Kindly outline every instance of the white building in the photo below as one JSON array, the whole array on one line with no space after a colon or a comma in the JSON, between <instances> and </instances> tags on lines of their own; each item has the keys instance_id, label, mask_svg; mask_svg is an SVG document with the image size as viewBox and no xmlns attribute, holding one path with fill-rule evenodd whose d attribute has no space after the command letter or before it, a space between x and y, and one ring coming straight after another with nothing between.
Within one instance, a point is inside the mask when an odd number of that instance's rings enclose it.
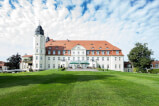
<instances>
[{"instance_id":1,"label":"white building","mask_svg":"<svg viewBox=\"0 0 159 106\"><path fill-rule=\"evenodd\" d=\"M60 68L61 66L67 68L95 68L100 67L106 69L114 70L119 71L123 71L124 69L124 56L122 53L121 49L120 49L106 41L88 40L55 40L47 38L45 38L44 33L44 32L41 26L39 25L35 32L35 34L33 38L33 50L34 48L33 57L33 70L37 70L54 69Z\"/></svg>"}]
</instances>

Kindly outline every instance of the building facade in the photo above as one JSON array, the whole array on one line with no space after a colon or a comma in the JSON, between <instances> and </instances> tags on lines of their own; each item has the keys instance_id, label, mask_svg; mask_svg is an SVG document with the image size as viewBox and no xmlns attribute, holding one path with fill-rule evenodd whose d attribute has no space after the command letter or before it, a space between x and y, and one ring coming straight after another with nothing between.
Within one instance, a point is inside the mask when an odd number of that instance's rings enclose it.
<instances>
[{"instance_id":1,"label":"building facade","mask_svg":"<svg viewBox=\"0 0 159 106\"><path fill-rule=\"evenodd\" d=\"M122 50L106 41L88 40L54 40L47 37L46 39L45 37L43 28L39 25L37 28L33 37L33 66L33 70L37 70L54 69L61 68L59 67L71 68L75 69L76 68L96 68L100 67L100 68L113 70L120 71L124 71L124 56L121 51Z\"/></svg>"},{"instance_id":2,"label":"building facade","mask_svg":"<svg viewBox=\"0 0 159 106\"><path fill-rule=\"evenodd\" d=\"M151 64L151 69L159 69L159 61L153 61Z\"/></svg>"}]
</instances>

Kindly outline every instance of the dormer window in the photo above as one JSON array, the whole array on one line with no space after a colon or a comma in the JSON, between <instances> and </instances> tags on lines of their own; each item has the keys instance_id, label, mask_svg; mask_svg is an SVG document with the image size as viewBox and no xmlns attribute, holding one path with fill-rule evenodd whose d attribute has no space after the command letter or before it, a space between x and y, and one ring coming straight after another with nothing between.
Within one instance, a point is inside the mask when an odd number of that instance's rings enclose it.
<instances>
[{"instance_id":1,"label":"dormer window","mask_svg":"<svg viewBox=\"0 0 159 106\"><path fill-rule=\"evenodd\" d=\"M106 49L109 49L107 46Z\"/></svg>"},{"instance_id":2,"label":"dormer window","mask_svg":"<svg viewBox=\"0 0 159 106\"><path fill-rule=\"evenodd\" d=\"M87 51L87 55L89 55L89 51Z\"/></svg>"},{"instance_id":3,"label":"dormer window","mask_svg":"<svg viewBox=\"0 0 159 106\"><path fill-rule=\"evenodd\" d=\"M92 51L92 55L94 55L94 51Z\"/></svg>"},{"instance_id":4,"label":"dormer window","mask_svg":"<svg viewBox=\"0 0 159 106\"><path fill-rule=\"evenodd\" d=\"M48 52L49 56L51 53L51 51L49 49Z\"/></svg>"},{"instance_id":5,"label":"dormer window","mask_svg":"<svg viewBox=\"0 0 159 106\"><path fill-rule=\"evenodd\" d=\"M106 52L102 51L102 55L106 54L104 53Z\"/></svg>"},{"instance_id":6,"label":"dormer window","mask_svg":"<svg viewBox=\"0 0 159 106\"><path fill-rule=\"evenodd\" d=\"M94 43L90 44L90 45L94 45L92 44Z\"/></svg>"},{"instance_id":7,"label":"dormer window","mask_svg":"<svg viewBox=\"0 0 159 106\"><path fill-rule=\"evenodd\" d=\"M70 50L68 50L68 54L70 54Z\"/></svg>"},{"instance_id":8,"label":"dormer window","mask_svg":"<svg viewBox=\"0 0 159 106\"><path fill-rule=\"evenodd\" d=\"M94 49L94 47L91 48Z\"/></svg>"},{"instance_id":9,"label":"dormer window","mask_svg":"<svg viewBox=\"0 0 159 106\"><path fill-rule=\"evenodd\" d=\"M98 48L101 49L101 48L102 47Z\"/></svg>"},{"instance_id":10,"label":"dormer window","mask_svg":"<svg viewBox=\"0 0 159 106\"><path fill-rule=\"evenodd\" d=\"M119 51L117 49L116 54L119 55Z\"/></svg>"},{"instance_id":11,"label":"dormer window","mask_svg":"<svg viewBox=\"0 0 159 106\"><path fill-rule=\"evenodd\" d=\"M99 51L97 51L97 55L99 55Z\"/></svg>"},{"instance_id":12,"label":"dormer window","mask_svg":"<svg viewBox=\"0 0 159 106\"><path fill-rule=\"evenodd\" d=\"M61 53L60 49L59 51L58 49L58 55L62 54Z\"/></svg>"},{"instance_id":13,"label":"dormer window","mask_svg":"<svg viewBox=\"0 0 159 106\"><path fill-rule=\"evenodd\" d=\"M67 53L65 52L67 51L63 50L63 54Z\"/></svg>"},{"instance_id":14,"label":"dormer window","mask_svg":"<svg viewBox=\"0 0 159 106\"><path fill-rule=\"evenodd\" d=\"M107 51L107 55L111 54L110 53L110 51Z\"/></svg>"}]
</instances>

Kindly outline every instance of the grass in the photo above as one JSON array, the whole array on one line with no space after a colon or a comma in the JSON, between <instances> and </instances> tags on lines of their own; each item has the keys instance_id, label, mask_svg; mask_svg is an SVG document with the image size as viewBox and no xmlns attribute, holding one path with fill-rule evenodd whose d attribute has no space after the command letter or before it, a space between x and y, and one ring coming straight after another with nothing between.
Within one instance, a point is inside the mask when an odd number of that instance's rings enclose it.
<instances>
[{"instance_id":1,"label":"grass","mask_svg":"<svg viewBox=\"0 0 159 106\"><path fill-rule=\"evenodd\" d=\"M2 72L0 75L0 105L3 106L61 106L158 106L159 100L159 75L151 74L133 73L115 72L111 71L105 72L71 72L51 70L29 73L3 74Z\"/></svg>"}]
</instances>

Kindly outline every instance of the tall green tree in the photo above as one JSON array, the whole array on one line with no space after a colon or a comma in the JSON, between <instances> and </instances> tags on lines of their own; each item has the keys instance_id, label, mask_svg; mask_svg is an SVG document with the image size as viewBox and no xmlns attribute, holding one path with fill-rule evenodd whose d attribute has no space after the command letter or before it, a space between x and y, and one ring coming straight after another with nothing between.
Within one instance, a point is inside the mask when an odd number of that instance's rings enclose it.
<instances>
[{"instance_id":1,"label":"tall green tree","mask_svg":"<svg viewBox=\"0 0 159 106\"><path fill-rule=\"evenodd\" d=\"M134 48L132 49L128 55L128 58L131 63L133 67L133 71L134 69L134 68L138 70L136 71L142 71L146 72L146 69L149 69L151 67L151 63L153 60L151 57L152 53L153 54L152 50L148 49L147 44L148 43L141 44L143 43L136 43Z\"/></svg>"},{"instance_id":2,"label":"tall green tree","mask_svg":"<svg viewBox=\"0 0 159 106\"><path fill-rule=\"evenodd\" d=\"M7 59L8 63L10 69L19 69L21 59L21 55L18 54L18 53L15 55L13 55Z\"/></svg>"}]
</instances>

